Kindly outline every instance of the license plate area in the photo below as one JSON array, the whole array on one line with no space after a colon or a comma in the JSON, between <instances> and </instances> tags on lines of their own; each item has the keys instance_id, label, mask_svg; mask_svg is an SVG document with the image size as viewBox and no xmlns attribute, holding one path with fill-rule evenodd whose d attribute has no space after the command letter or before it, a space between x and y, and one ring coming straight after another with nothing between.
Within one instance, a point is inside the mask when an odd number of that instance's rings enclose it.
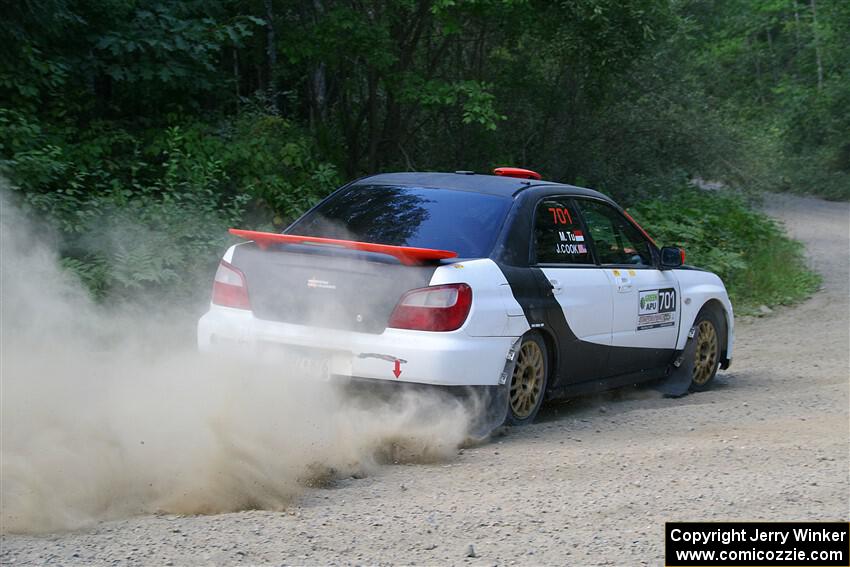
<instances>
[{"instance_id":1,"label":"license plate area","mask_svg":"<svg viewBox=\"0 0 850 567\"><path fill-rule=\"evenodd\" d=\"M266 344L265 352L270 355L273 363L282 367L289 376L328 381L332 375L351 375L351 356L348 352L320 348L274 344Z\"/></svg>"}]
</instances>

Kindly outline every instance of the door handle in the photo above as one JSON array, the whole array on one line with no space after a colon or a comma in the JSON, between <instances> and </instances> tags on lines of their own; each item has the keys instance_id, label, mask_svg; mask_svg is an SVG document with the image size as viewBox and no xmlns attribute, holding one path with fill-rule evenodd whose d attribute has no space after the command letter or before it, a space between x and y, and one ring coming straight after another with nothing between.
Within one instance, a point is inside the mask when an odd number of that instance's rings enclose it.
<instances>
[{"instance_id":1,"label":"door handle","mask_svg":"<svg viewBox=\"0 0 850 567\"><path fill-rule=\"evenodd\" d=\"M625 293L629 292L633 289L633 285L631 284L620 284L618 287L618 291L621 293Z\"/></svg>"},{"instance_id":2,"label":"door handle","mask_svg":"<svg viewBox=\"0 0 850 567\"><path fill-rule=\"evenodd\" d=\"M552 286L552 293L554 294L558 294L562 292L563 288L559 281L555 279L550 279L549 282Z\"/></svg>"}]
</instances>

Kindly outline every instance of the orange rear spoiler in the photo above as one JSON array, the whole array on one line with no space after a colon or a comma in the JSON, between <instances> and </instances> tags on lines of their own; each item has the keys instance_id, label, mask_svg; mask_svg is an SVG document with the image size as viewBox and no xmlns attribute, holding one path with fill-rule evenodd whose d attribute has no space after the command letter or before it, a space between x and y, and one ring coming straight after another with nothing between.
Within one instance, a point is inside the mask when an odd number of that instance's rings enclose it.
<instances>
[{"instance_id":1,"label":"orange rear spoiler","mask_svg":"<svg viewBox=\"0 0 850 567\"><path fill-rule=\"evenodd\" d=\"M254 241L262 249L266 249L273 244L314 244L332 246L368 252L378 253L392 256L398 259L403 265L416 265L431 261L457 257L457 253L452 251L368 243L355 241L296 235L261 232L231 228L229 232L238 237Z\"/></svg>"}]
</instances>

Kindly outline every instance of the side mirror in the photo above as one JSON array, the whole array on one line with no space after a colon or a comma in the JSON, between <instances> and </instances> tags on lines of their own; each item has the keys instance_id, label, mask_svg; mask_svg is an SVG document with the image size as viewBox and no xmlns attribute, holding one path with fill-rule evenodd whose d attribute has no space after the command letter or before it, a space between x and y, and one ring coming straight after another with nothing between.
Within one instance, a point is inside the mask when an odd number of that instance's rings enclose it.
<instances>
[{"instance_id":1,"label":"side mirror","mask_svg":"<svg viewBox=\"0 0 850 567\"><path fill-rule=\"evenodd\" d=\"M680 267L684 264L685 258L685 251L683 248L668 246L661 248L660 254L661 258L661 269L672 269Z\"/></svg>"}]
</instances>

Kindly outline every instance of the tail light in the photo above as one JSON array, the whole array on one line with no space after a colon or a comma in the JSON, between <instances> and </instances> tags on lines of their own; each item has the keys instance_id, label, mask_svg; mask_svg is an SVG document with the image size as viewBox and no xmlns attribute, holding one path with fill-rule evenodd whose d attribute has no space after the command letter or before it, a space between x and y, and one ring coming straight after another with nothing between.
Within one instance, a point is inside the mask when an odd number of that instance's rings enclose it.
<instances>
[{"instance_id":1,"label":"tail light","mask_svg":"<svg viewBox=\"0 0 850 567\"><path fill-rule=\"evenodd\" d=\"M246 309L251 309L248 293L246 280L244 274L239 270L227 262L222 260L219 265L215 275L213 284L212 301L214 304L233 308Z\"/></svg>"},{"instance_id":2,"label":"tail light","mask_svg":"<svg viewBox=\"0 0 850 567\"><path fill-rule=\"evenodd\" d=\"M404 295L396 306L390 318L388 326L394 328L428 331L452 331L461 327L467 318L472 302L472 290L469 285L462 283L436 286L411 290Z\"/></svg>"}]
</instances>

